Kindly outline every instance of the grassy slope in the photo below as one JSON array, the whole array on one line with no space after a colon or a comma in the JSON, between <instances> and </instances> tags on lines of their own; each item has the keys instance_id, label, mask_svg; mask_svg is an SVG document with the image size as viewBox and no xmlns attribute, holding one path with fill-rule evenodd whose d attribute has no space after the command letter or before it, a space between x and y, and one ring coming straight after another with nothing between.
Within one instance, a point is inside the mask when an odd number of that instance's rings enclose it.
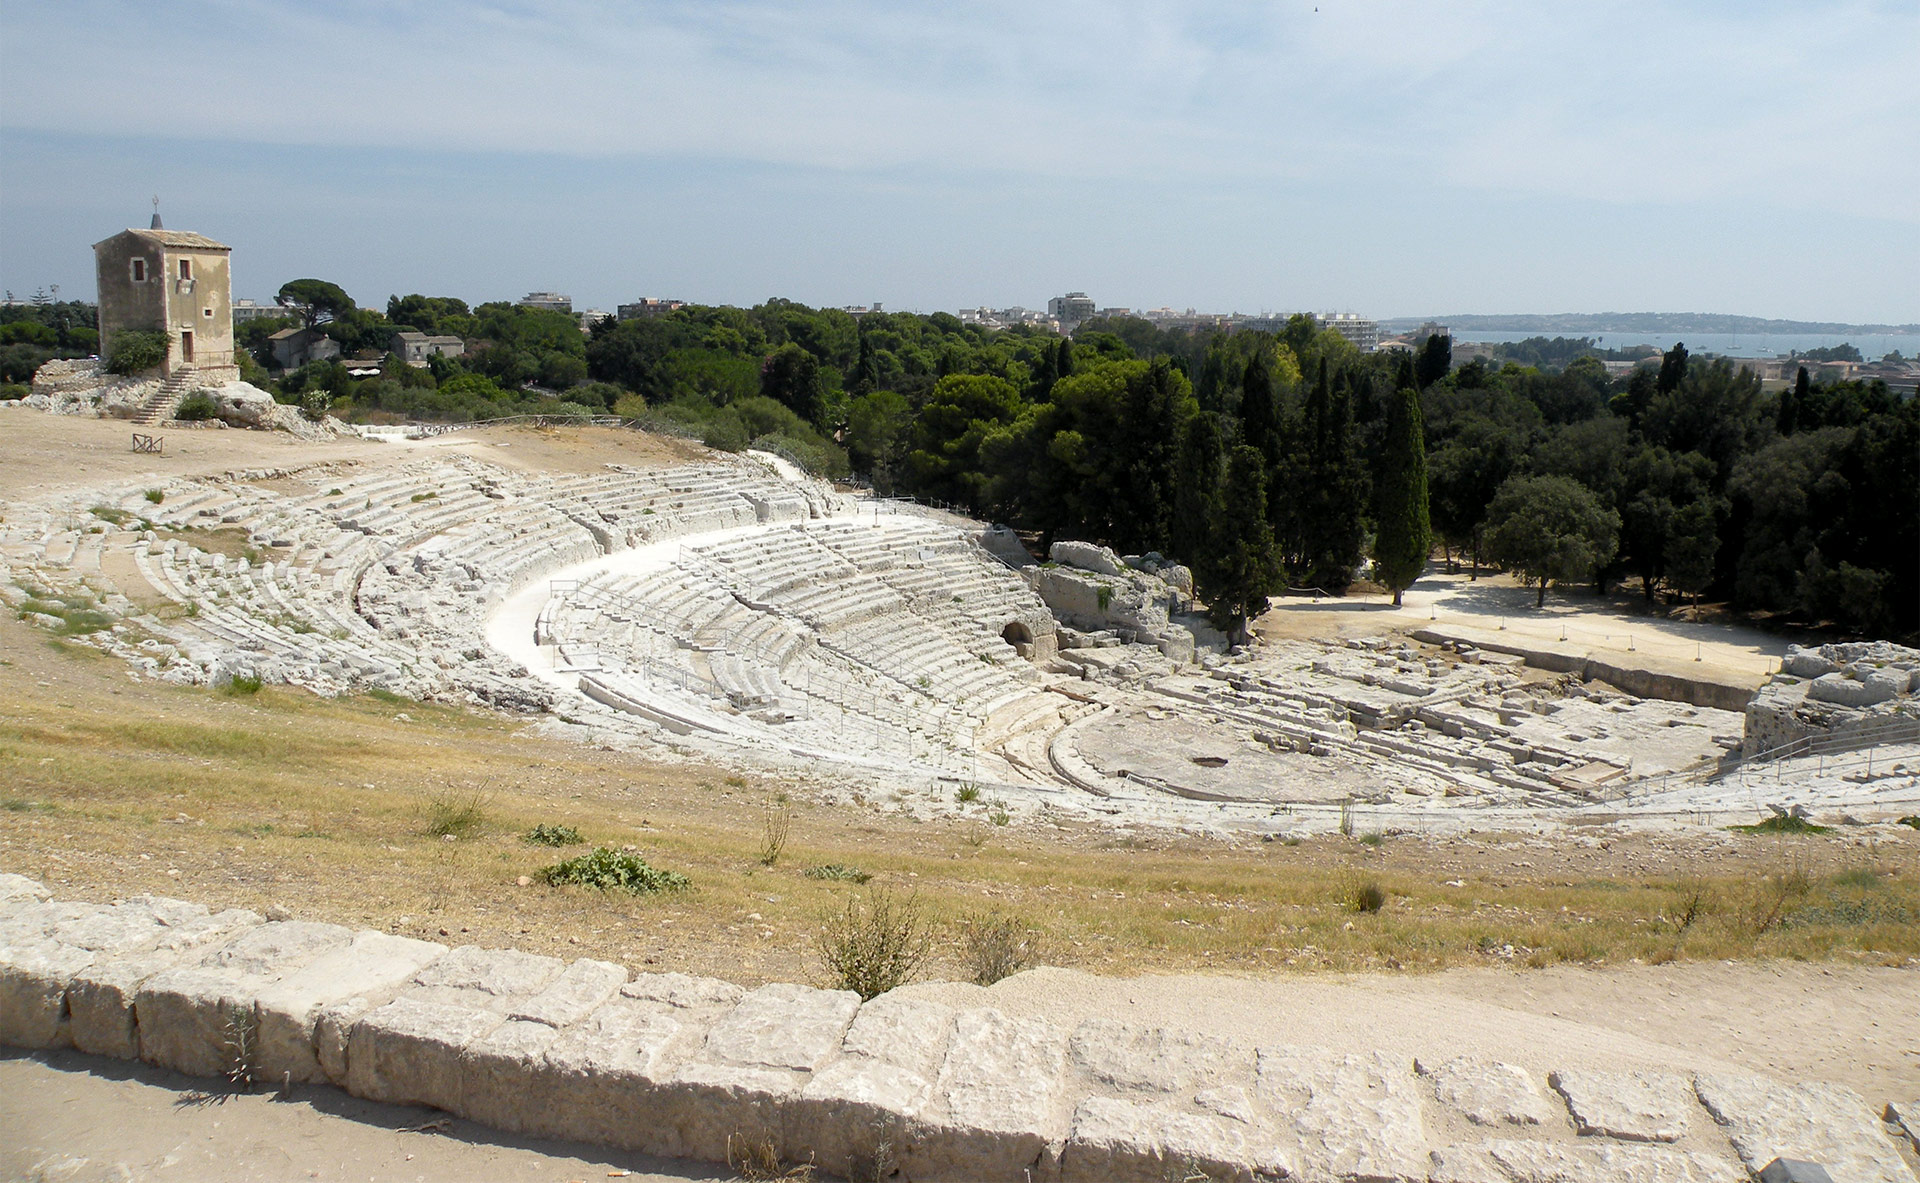
<instances>
[{"instance_id":1,"label":"grassy slope","mask_svg":"<svg viewBox=\"0 0 1920 1183\"><path fill-rule=\"evenodd\" d=\"M70 896L104 899L151 891L405 933L723 975L737 980L820 979L812 942L821 917L861 887L802 875L812 864L853 864L919 897L942 940L935 975L965 976L960 923L984 912L1008 913L1041 930L1047 961L1103 971L1424 968L1466 963L1857 956L1892 965L1920 955L1920 835L1860 846L1847 834L1596 838L1543 843L1508 835L1233 844L1167 835L1121 836L1076 822L1020 821L996 827L984 801L957 819L917 822L883 808L821 805L808 786L530 736L523 721L483 712L367 697L328 701L281 687L238 696L131 681L121 664L8 619L0 636L0 868L42 877ZM519 836L539 822L574 825L590 843L633 847L653 864L691 875L693 891L648 899L518 882L551 861L589 849L529 847ZM769 808L792 811L791 839L774 867L760 861ZM481 818L452 840L429 833L436 813L479 801ZM1380 913L1355 913L1347 900L1370 881L1386 891Z\"/></svg>"}]
</instances>

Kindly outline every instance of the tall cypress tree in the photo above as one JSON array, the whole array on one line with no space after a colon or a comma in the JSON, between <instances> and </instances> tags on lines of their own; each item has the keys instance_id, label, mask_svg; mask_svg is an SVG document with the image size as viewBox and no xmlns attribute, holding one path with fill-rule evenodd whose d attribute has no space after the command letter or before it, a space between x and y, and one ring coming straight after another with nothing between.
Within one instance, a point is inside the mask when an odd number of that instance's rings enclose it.
<instances>
[{"instance_id":1,"label":"tall cypress tree","mask_svg":"<svg viewBox=\"0 0 1920 1183\"><path fill-rule=\"evenodd\" d=\"M1072 340L1068 337L1062 337L1056 347L1054 370L1058 379L1064 379L1073 375L1075 371Z\"/></svg>"},{"instance_id":2,"label":"tall cypress tree","mask_svg":"<svg viewBox=\"0 0 1920 1183\"><path fill-rule=\"evenodd\" d=\"M1244 370L1240 408L1242 442L1260 452L1270 472L1279 464L1281 452L1281 436L1278 409L1271 375L1264 349L1254 351Z\"/></svg>"},{"instance_id":3,"label":"tall cypress tree","mask_svg":"<svg viewBox=\"0 0 1920 1183\"><path fill-rule=\"evenodd\" d=\"M1389 413L1383 447L1380 488L1378 492L1375 558L1380 580L1392 591L1394 606L1401 606L1403 592L1424 569L1432 543L1423 433L1423 418L1418 391L1409 386L1401 387Z\"/></svg>"},{"instance_id":4,"label":"tall cypress tree","mask_svg":"<svg viewBox=\"0 0 1920 1183\"><path fill-rule=\"evenodd\" d=\"M1305 437L1306 455L1298 510L1298 575L1309 585L1340 594L1351 584L1364 536L1363 518L1367 494L1367 472L1354 443L1351 378L1343 371L1330 378L1324 362L1306 411Z\"/></svg>"},{"instance_id":5,"label":"tall cypress tree","mask_svg":"<svg viewBox=\"0 0 1920 1183\"><path fill-rule=\"evenodd\" d=\"M1196 583L1211 585L1216 558L1216 536L1225 525L1222 498L1226 459L1220 415L1200 410L1183 424L1179 443L1177 481L1172 518L1172 551L1194 572Z\"/></svg>"},{"instance_id":6,"label":"tall cypress tree","mask_svg":"<svg viewBox=\"0 0 1920 1183\"><path fill-rule=\"evenodd\" d=\"M1207 602L1209 620L1237 643L1248 639L1247 621L1268 611L1269 596L1279 583L1279 566L1271 529L1262 513L1267 499L1265 460L1256 449L1243 445L1235 448L1226 465L1220 500L1220 514L1207 561L1195 570L1197 589Z\"/></svg>"},{"instance_id":7,"label":"tall cypress tree","mask_svg":"<svg viewBox=\"0 0 1920 1183\"><path fill-rule=\"evenodd\" d=\"M1451 368L1451 335L1431 334L1423 343L1415 363L1417 385L1423 390L1445 377Z\"/></svg>"}]
</instances>

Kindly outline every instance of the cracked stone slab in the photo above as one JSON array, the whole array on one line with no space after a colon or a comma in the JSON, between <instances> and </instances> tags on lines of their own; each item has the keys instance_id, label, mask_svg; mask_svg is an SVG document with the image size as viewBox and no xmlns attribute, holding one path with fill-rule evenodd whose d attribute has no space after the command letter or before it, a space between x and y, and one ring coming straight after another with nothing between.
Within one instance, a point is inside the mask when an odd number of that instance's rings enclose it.
<instances>
[{"instance_id":1,"label":"cracked stone slab","mask_svg":"<svg viewBox=\"0 0 1920 1183\"><path fill-rule=\"evenodd\" d=\"M1776 1157L1818 1162L1842 1183L1914 1183L1914 1177L1901 1160L1899 1149L1859 1094L1843 1086L1818 1082L1790 1085L1748 1075L1702 1075L1695 1080L1699 1099L1727 1131L1734 1148L1749 1170L1756 1173Z\"/></svg>"},{"instance_id":2,"label":"cracked stone slab","mask_svg":"<svg viewBox=\"0 0 1920 1183\"><path fill-rule=\"evenodd\" d=\"M1151 1104L1122 1099L1089 1097L1075 1111L1071 1134L1060 1157L1062 1183L1099 1183L1128 1180L1152 1183L1201 1175L1213 1181L1243 1183L1297 1175L1297 1164L1285 1155L1265 1123L1252 1123L1171 1103Z\"/></svg>"},{"instance_id":3,"label":"cracked stone slab","mask_svg":"<svg viewBox=\"0 0 1920 1183\"><path fill-rule=\"evenodd\" d=\"M1581 1135L1602 1135L1640 1142L1675 1142L1685 1135L1696 1107L1693 1089L1685 1078L1669 1074L1644 1072L1621 1073L1572 1069L1550 1073L1549 1083L1563 1097Z\"/></svg>"},{"instance_id":4,"label":"cracked stone slab","mask_svg":"<svg viewBox=\"0 0 1920 1183\"><path fill-rule=\"evenodd\" d=\"M617 993L627 981L626 967L602 961L583 959L572 963L545 989L509 1011L509 1018L541 1023L553 1028L562 1028L580 1021Z\"/></svg>"},{"instance_id":5,"label":"cracked stone slab","mask_svg":"<svg viewBox=\"0 0 1920 1183\"><path fill-rule=\"evenodd\" d=\"M263 924L246 929L191 962L160 972L139 985L134 996L134 1011L142 1060L191 1075L218 1076L237 1066L247 1051L242 1039L255 1040L254 999L260 990L295 972L323 954L350 943L352 931L337 925L295 921Z\"/></svg>"},{"instance_id":6,"label":"cracked stone slab","mask_svg":"<svg viewBox=\"0 0 1920 1183\"><path fill-rule=\"evenodd\" d=\"M1451 1145L1432 1153L1431 1183L1745 1183L1748 1174L1726 1158L1654 1145L1585 1143L1571 1145L1519 1140L1491 1140L1474 1144Z\"/></svg>"},{"instance_id":7,"label":"cracked stone slab","mask_svg":"<svg viewBox=\"0 0 1920 1183\"><path fill-rule=\"evenodd\" d=\"M1295 1144L1291 1149L1306 1176L1416 1182L1425 1180L1428 1158L1420 1087L1409 1066L1381 1052L1363 1056L1287 1046L1271 1046L1258 1050L1256 1078L1257 1095L1284 1136L1290 1128Z\"/></svg>"},{"instance_id":8,"label":"cracked stone slab","mask_svg":"<svg viewBox=\"0 0 1920 1183\"><path fill-rule=\"evenodd\" d=\"M733 1010L721 1016L708 1035L705 1058L719 1063L810 1072L836 1053L860 1005L859 996L849 991L829 991L777 982L749 992Z\"/></svg>"},{"instance_id":9,"label":"cracked stone slab","mask_svg":"<svg viewBox=\"0 0 1920 1183\"><path fill-rule=\"evenodd\" d=\"M355 1096L388 1103L426 1105L457 1113L463 1111L463 1053L468 1046L488 1036L506 1020L497 1012L402 997L367 1012L354 1023L349 1038L346 1087Z\"/></svg>"},{"instance_id":10,"label":"cracked stone slab","mask_svg":"<svg viewBox=\"0 0 1920 1183\"><path fill-rule=\"evenodd\" d=\"M566 964L560 959L515 951L459 946L420 971L399 997L422 1003L486 1010L504 1016L548 987L562 972Z\"/></svg>"},{"instance_id":11,"label":"cracked stone slab","mask_svg":"<svg viewBox=\"0 0 1920 1183\"><path fill-rule=\"evenodd\" d=\"M545 1054L560 1034L554 1025L511 1017L485 1035L468 1042L461 1051L459 1069L461 1080L459 1115L502 1131L548 1137L560 1123L555 1107L565 1101L536 1079L545 1067Z\"/></svg>"},{"instance_id":12,"label":"cracked stone slab","mask_svg":"<svg viewBox=\"0 0 1920 1183\"><path fill-rule=\"evenodd\" d=\"M747 992L735 983L672 972L661 974L638 974L619 991L624 997L646 1001L657 1001L687 1009L737 1005Z\"/></svg>"},{"instance_id":13,"label":"cracked stone slab","mask_svg":"<svg viewBox=\"0 0 1920 1183\"><path fill-rule=\"evenodd\" d=\"M0 1043L23 1048L54 1048L71 1044L69 1017L63 1004L69 980L95 962L95 953L44 939L30 942L0 946Z\"/></svg>"},{"instance_id":14,"label":"cracked stone slab","mask_svg":"<svg viewBox=\"0 0 1920 1183\"><path fill-rule=\"evenodd\" d=\"M841 1055L815 1072L784 1113L788 1155L798 1161L811 1155L821 1169L844 1176L871 1175L882 1157L897 1157L905 1149L910 1121L918 1117L928 1105L956 1010L948 1005L883 995L862 1005L842 1041Z\"/></svg>"},{"instance_id":15,"label":"cracked stone slab","mask_svg":"<svg viewBox=\"0 0 1920 1183\"><path fill-rule=\"evenodd\" d=\"M1027 1170L1043 1176L1070 1127L1065 1082L1067 1033L1045 1020L1009 1017L991 1008L961 1010L955 1017L928 1116L918 1122L902 1162L912 1179L1022 1178Z\"/></svg>"},{"instance_id":16,"label":"cracked stone slab","mask_svg":"<svg viewBox=\"0 0 1920 1183\"><path fill-rule=\"evenodd\" d=\"M1203 1082L1224 1083L1231 1079L1249 1082L1254 1071L1254 1052L1250 1046L1221 1038L1169 1028L1135 1026L1096 1017L1082 1022L1073 1032L1070 1047L1073 1062L1097 1082L1111 1087L1171 1093L1186 1092Z\"/></svg>"},{"instance_id":17,"label":"cracked stone slab","mask_svg":"<svg viewBox=\"0 0 1920 1183\"><path fill-rule=\"evenodd\" d=\"M125 1059L138 1058L139 1045L134 1003L139 986L154 975L201 957L210 945L265 922L262 916L247 909L231 909L168 926L157 934L157 941L139 951L100 959L74 976L68 985L67 1000L74 1046L83 1052Z\"/></svg>"},{"instance_id":18,"label":"cracked stone slab","mask_svg":"<svg viewBox=\"0 0 1920 1183\"><path fill-rule=\"evenodd\" d=\"M353 997L390 997L424 968L448 952L445 945L366 930L355 932L348 946L328 951L288 976L261 989L255 996L260 1076L269 1083L287 1081L320 1083L329 1079L316 1053L316 1031L321 1013L329 1006Z\"/></svg>"},{"instance_id":19,"label":"cracked stone slab","mask_svg":"<svg viewBox=\"0 0 1920 1183\"><path fill-rule=\"evenodd\" d=\"M1438 1100L1478 1125L1543 1125L1558 1117L1555 1107L1525 1068L1507 1063L1458 1057L1435 1065L1415 1061L1415 1071L1429 1079Z\"/></svg>"},{"instance_id":20,"label":"cracked stone slab","mask_svg":"<svg viewBox=\"0 0 1920 1183\"><path fill-rule=\"evenodd\" d=\"M614 997L579 1024L557 1033L543 1054L534 1086L552 1092L554 1127L543 1136L568 1138L663 1155L681 1154L677 1135L657 1120L663 1094L678 1067L704 1041L706 1017L662 1002Z\"/></svg>"}]
</instances>

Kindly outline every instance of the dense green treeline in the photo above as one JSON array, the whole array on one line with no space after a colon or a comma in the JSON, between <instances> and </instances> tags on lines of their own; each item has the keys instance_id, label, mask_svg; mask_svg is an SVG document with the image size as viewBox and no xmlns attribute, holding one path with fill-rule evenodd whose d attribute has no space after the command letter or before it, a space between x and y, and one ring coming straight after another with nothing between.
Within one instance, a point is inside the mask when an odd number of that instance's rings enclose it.
<instances>
[{"instance_id":1,"label":"dense green treeline","mask_svg":"<svg viewBox=\"0 0 1920 1183\"><path fill-rule=\"evenodd\" d=\"M717 448L769 447L825 474L866 478L880 491L950 502L1041 536L1097 540L1124 552L1158 551L1185 561L1226 628L1287 587L1341 593L1364 576L1398 594L1437 545L1445 562L1510 569L1541 592L1629 582L1649 599L1705 598L1865 633L1907 635L1920 628L1920 406L1877 383L1795 384L1777 394L1726 359L1694 359L1679 345L1618 379L1576 338L1515 343L1508 354L1539 359L1452 364L1448 339L1431 337L1415 352L1366 353L1302 315L1272 333L1173 330L1134 318L1089 321L1069 340L1036 328L993 330L943 314L847 313L775 299L751 308L687 306L653 318L598 322L584 333L569 314L419 295L392 298L383 312L337 305L324 285L291 312L337 339L347 354L381 354L399 328L463 337L468 354L415 368L389 355L373 375L325 361L272 380L248 359L249 375L291 401L361 419L612 413L695 435ZM239 340L266 362L266 337L298 319L238 325Z\"/></svg>"}]
</instances>

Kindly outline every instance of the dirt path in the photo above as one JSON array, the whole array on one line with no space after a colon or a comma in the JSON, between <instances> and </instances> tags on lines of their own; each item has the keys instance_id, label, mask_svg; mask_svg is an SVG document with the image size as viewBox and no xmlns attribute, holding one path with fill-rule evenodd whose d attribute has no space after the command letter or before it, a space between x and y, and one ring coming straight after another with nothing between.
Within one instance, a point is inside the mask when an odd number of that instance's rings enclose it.
<instances>
[{"instance_id":1,"label":"dirt path","mask_svg":"<svg viewBox=\"0 0 1920 1183\"><path fill-rule=\"evenodd\" d=\"M553 1183L624 1178L639 1183L714 1183L735 1178L731 1171L572 1144L515 1138L475 1125L431 1111L363 1102L331 1088L301 1086L283 1103L270 1093L226 1094L205 1092L209 1082L136 1065L66 1052L31 1056L0 1052L0 1171L4 1179L74 1183L115 1183L129 1179L155 1183L274 1183L291 1180ZM431 1131L407 1132L426 1123L437 1123Z\"/></svg>"}]
</instances>

